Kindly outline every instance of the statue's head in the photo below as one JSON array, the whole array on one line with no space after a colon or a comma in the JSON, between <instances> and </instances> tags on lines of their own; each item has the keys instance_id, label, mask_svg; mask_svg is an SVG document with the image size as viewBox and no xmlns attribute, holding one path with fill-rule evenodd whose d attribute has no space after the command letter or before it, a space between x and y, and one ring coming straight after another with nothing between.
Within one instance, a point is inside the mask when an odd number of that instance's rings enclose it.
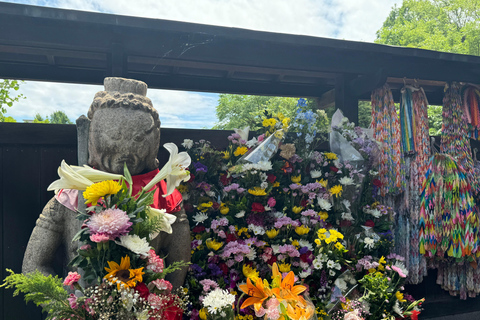
<instances>
[{"instance_id":1,"label":"statue's head","mask_svg":"<svg viewBox=\"0 0 480 320\"><path fill-rule=\"evenodd\" d=\"M125 162L132 175L148 172L158 168L157 156L160 140L160 122L158 113L153 107L151 100L146 97L147 85L141 81L119 78L106 78L104 82L105 90L97 93L88 111L88 118L91 120L88 143L89 157L88 161L89 165L106 172L122 174Z\"/></svg>"}]
</instances>

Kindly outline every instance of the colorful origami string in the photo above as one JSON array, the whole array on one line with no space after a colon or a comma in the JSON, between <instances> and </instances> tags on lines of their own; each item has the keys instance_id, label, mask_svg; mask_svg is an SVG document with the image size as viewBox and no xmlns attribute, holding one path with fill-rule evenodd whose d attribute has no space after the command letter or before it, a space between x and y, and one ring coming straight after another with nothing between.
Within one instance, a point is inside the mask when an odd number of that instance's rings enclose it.
<instances>
[{"instance_id":1,"label":"colorful origami string","mask_svg":"<svg viewBox=\"0 0 480 320\"><path fill-rule=\"evenodd\" d=\"M403 153L401 142L400 127L398 116L396 112L393 97L389 87L386 83L382 88L377 89L373 91L371 96L372 108L372 122L371 126L374 132L374 138L382 144L381 149L379 175L381 183L380 190L381 197L385 197L388 194L397 194L403 191L405 187Z\"/></svg>"}]
</instances>

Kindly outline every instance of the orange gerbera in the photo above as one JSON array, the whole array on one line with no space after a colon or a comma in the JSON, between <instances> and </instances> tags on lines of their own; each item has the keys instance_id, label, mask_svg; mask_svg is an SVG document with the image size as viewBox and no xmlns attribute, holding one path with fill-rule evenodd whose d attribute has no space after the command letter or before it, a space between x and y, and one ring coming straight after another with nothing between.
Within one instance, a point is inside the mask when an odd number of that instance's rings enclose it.
<instances>
[{"instance_id":1,"label":"orange gerbera","mask_svg":"<svg viewBox=\"0 0 480 320\"><path fill-rule=\"evenodd\" d=\"M304 299L300 294L306 290L306 287L302 285L294 285L295 277L293 271L290 271L281 282L280 285L275 287L271 290L275 295L279 301L288 300L299 301L304 304L306 303ZM277 282L280 277L281 280L281 274L278 269L277 263L274 263L272 270L273 275L272 278L274 279L273 282Z\"/></svg>"},{"instance_id":2,"label":"orange gerbera","mask_svg":"<svg viewBox=\"0 0 480 320\"><path fill-rule=\"evenodd\" d=\"M142 272L143 268L134 269L130 269L130 258L127 254L124 259L122 256L120 265L113 261L107 261L109 267L105 267L105 270L109 273L103 278L113 284L116 283L119 291L122 286L131 287L131 288L135 287L137 282L142 282L143 280L142 276L145 272Z\"/></svg>"},{"instance_id":3,"label":"orange gerbera","mask_svg":"<svg viewBox=\"0 0 480 320\"><path fill-rule=\"evenodd\" d=\"M250 278L247 278L247 285L239 285L239 289L251 297L246 299L243 303L240 308L242 309L254 304L254 308L257 312L260 309L263 303L267 298L271 296L271 290L267 287L264 286L263 281L259 278L255 283L255 287L251 282Z\"/></svg>"}]
</instances>

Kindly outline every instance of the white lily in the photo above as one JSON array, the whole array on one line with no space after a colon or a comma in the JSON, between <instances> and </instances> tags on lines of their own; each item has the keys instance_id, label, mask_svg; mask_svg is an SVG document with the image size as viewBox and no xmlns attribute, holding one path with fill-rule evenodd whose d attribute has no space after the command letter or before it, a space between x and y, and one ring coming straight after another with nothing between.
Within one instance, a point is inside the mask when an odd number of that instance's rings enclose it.
<instances>
[{"instance_id":1,"label":"white lily","mask_svg":"<svg viewBox=\"0 0 480 320\"><path fill-rule=\"evenodd\" d=\"M84 190L94 182L90 180L76 172L76 171L63 160L62 159L61 165L57 171L60 178L49 185L47 189L49 191L54 190L56 194L60 189L69 189Z\"/></svg>"},{"instance_id":2,"label":"white lily","mask_svg":"<svg viewBox=\"0 0 480 320\"><path fill-rule=\"evenodd\" d=\"M149 219L155 219L160 218L161 223L163 227L159 230L171 234L173 231L171 225L175 222L177 217L173 214L167 213L165 209L156 209L151 207L147 207L147 215ZM150 234L150 239L153 239L158 236L158 233L153 233L155 234Z\"/></svg>"},{"instance_id":3,"label":"white lily","mask_svg":"<svg viewBox=\"0 0 480 320\"><path fill-rule=\"evenodd\" d=\"M179 184L183 181L188 181L190 177L190 173L187 169L191 163L191 159L187 152L182 152L178 153L178 148L175 144L171 143L167 143L163 146L169 151L170 155L169 160L156 176L144 187L144 190L149 190L155 186L160 180L166 179L167 185L167 192L164 197L171 194Z\"/></svg>"},{"instance_id":4,"label":"white lily","mask_svg":"<svg viewBox=\"0 0 480 320\"><path fill-rule=\"evenodd\" d=\"M243 141L248 141L249 130L249 126L248 126L241 129L234 129L235 133L239 134L240 135L240 139L245 140Z\"/></svg>"},{"instance_id":5,"label":"white lily","mask_svg":"<svg viewBox=\"0 0 480 320\"><path fill-rule=\"evenodd\" d=\"M94 169L90 167L85 165L84 167L76 166L71 166L66 163L65 160L62 160L61 165L58 169L58 174L60 178L49 185L47 189L49 191L54 190L56 194L60 189L69 189L84 190L91 185L96 182L107 180L120 180L125 178L121 175L109 173Z\"/></svg>"}]
</instances>

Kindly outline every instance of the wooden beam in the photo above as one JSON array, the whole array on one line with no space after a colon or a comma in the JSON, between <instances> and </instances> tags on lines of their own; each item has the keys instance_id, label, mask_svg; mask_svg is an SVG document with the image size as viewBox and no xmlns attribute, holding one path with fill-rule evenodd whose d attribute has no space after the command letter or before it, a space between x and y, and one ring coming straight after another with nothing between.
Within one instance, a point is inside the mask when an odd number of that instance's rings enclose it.
<instances>
[{"instance_id":1,"label":"wooden beam","mask_svg":"<svg viewBox=\"0 0 480 320\"><path fill-rule=\"evenodd\" d=\"M346 76L341 74L336 77L335 94L335 108L342 110L344 116L348 117L351 122L358 124L359 115L358 112L358 96L352 93L350 84L352 80L353 80L351 76Z\"/></svg>"}]
</instances>

